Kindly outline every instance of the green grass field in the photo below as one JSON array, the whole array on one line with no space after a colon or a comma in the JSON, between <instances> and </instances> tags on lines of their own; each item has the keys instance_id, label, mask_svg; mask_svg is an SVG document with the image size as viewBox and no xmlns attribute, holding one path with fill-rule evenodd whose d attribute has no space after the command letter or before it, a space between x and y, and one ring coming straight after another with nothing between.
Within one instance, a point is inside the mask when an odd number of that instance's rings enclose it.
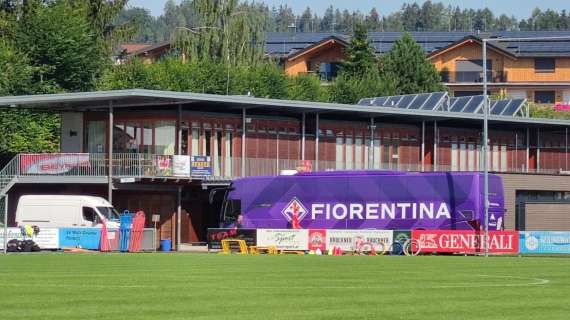
<instances>
[{"instance_id":1,"label":"green grass field","mask_svg":"<svg viewBox=\"0 0 570 320\"><path fill-rule=\"evenodd\" d=\"M211 254L22 254L0 256L0 319L282 319L563 319L568 319L570 310L570 258L492 257L381 257L349 256L340 257L318 256L228 256Z\"/></svg>"}]
</instances>

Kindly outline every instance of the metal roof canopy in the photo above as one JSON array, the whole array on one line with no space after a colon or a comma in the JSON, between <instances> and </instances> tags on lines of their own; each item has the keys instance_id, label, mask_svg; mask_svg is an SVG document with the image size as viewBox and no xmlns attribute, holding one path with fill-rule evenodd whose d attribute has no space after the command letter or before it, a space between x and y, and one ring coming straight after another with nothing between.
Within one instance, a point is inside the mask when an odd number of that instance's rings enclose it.
<instances>
[{"instance_id":1,"label":"metal roof canopy","mask_svg":"<svg viewBox=\"0 0 570 320\"><path fill-rule=\"evenodd\" d=\"M352 105L331 103L270 99L241 96L235 96L137 89L102 91L92 92L0 97L0 107L29 108L39 110L84 112L89 111L103 111L108 109L111 103L117 112L123 107L126 113L131 108L137 108L137 112L143 108L153 108L159 111L161 106L172 106L180 104L184 106L184 110L201 110L212 109L231 112L245 108L251 113L273 115L277 112L284 114L296 116L306 113L312 114L317 113L333 118L338 118L344 120L359 120L372 117L382 121L389 121L409 123L417 123L421 121L443 121L452 120L454 125L467 125L479 127L484 115L476 113L451 112L443 110L407 109L390 107L382 108L372 105ZM492 123L499 124L503 127L519 128L534 127L570 127L570 121L565 120L534 118L512 117L491 114L490 119ZM398 102L403 102L406 97L401 95ZM431 97L438 96L432 92ZM362 101L372 101L364 98Z\"/></svg>"}]
</instances>

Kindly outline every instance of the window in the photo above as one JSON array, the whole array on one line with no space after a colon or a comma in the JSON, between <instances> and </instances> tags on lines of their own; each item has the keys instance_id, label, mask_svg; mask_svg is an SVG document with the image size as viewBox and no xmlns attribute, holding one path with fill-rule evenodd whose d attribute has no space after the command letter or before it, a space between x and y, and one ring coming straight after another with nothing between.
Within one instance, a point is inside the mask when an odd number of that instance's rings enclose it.
<instances>
[{"instance_id":1,"label":"window","mask_svg":"<svg viewBox=\"0 0 570 320\"><path fill-rule=\"evenodd\" d=\"M87 124L87 151L90 153L101 153L105 152L106 125L104 121L89 121Z\"/></svg>"},{"instance_id":2,"label":"window","mask_svg":"<svg viewBox=\"0 0 570 320\"><path fill-rule=\"evenodd\" d=\"M155 128L155 154L160 155L173 155L175 150L176 128L175 121L156 121Z\"/></svg>"},{"instance_id":3,"label":"window","mask_svg":"<svg viewBox=\"0 0 570 320\"><path fill-rule=\"evenodd\" d=\"M535 91L534 100L535 103L551 104L555 103L555 91Z\"/></svg>"},{"instance_id":4,"label":"window","mask_svg":"<svg viewBox=\"0 0 570 320\"><path fill-rule=\"evenodd\" d=\"M551 73L555 72L555 59L553 58L535 58L534 62L535 66L535 72L540 73Z\"/></svg>"},{"instance_id":5,"label":"window","mask_svg":"<svg viewBox=\"0 0 570 320\"><path fill-rule=\"evenodd\" d=\"M97 215L93 208L87 207L83 207L82 209L83 219L84 221L95 222L97 221Z\"/></svg>"}]
</instances>

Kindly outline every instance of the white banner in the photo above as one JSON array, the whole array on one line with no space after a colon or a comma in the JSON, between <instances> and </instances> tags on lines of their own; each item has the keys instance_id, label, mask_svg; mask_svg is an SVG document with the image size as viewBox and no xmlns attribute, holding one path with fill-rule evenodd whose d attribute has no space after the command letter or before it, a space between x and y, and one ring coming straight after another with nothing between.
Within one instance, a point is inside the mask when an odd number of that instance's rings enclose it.
<instances>
[{"instance_id":1,"label":"white banner","mask_svg":"<svg viewBox=\"0 0 570 320\"><path fill-rule=\"evenodd\" d=\"M262 247L271 246L275 246L281 250L308 250L308 230L302 229L257 229L257 245Z\"/></svg>"},{"instance_id":2,"label":"white banner","mask_svg":"<svg viewBox=\"0 0 570 320\"><path fill-rule=\"evenodd\" d=\"M57 228L41 228L39 233L31 239L42 249L59 249L59 232ZM8 228L8 235L7 240L9 241L13 239L22 240L24 239L21 233L20 228ZM4 228L0 228L0 249L4 249Z\"/></svg>"},{"instance_id":3,"label":"white banner","mask_svg":"<svg viewBox=\"0 0 570 320\"><path fill-rule=\"evenodd\" d=\"M190 156L184 155L174 155L173 158L173 176L184 177L190 177L190 169L191 165Z\"/></svg>"},{"instance_id":4,"label":"white banner","mask_svg":"<svg viewBox=\"0 0 570 320\"><path fill-rule=\"evenodd\" d=\"M361 242L365 244L370 244L374 246L376 251L384 249L388 250L393 241L393 230L342 230L330 229L326 231L326 248L329 249L335 246L340 248L344 251L357 251L357 242ZM384 246L380 245L381 242Z\"/></svg>"}]
</instances>

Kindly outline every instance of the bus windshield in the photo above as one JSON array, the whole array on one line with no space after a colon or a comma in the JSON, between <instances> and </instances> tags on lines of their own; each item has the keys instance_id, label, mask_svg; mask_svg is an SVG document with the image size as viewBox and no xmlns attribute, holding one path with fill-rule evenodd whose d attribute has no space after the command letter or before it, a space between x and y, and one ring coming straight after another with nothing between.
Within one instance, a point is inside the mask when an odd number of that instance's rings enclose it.
<instances>
[{"instance_id":1,"label":"bus windshield","mask_svg":"<svg viewBox=\"0 0 570 320\"><path fill-rule=\"evenodd\" d=\"M97 207L97 209L101 214L103 216L107 219L110 220L119 220L119 215L117 211L112 207Z\"/></svg>"}]
</instances>

